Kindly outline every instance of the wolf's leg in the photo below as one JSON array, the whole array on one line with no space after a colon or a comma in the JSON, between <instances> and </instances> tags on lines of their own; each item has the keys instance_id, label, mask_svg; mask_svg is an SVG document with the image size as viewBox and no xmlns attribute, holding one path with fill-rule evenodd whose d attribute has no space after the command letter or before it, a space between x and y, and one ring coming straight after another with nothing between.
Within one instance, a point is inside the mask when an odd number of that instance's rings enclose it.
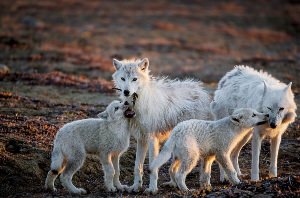
<instances>
[{"instance_id":1,"label":"wolf's leg","mask_svg":"<svg viewBox=\"0 0 300 198\"><path fill-rule=\"evenodd\" d=\"M116 191L116 187L114 185L114 178L115 172L114 167L112 163L112 158L111 154L103 153L101 153L100 156L100 160L102 164L104 172L104 182L107 189L107 191L111 192L115 192Z\"/></svg>"},{"instance_id":2,"label":"wolf's leg","mask_svg":"<svg viewBox=\"0 0 300 198\"><path fill-rule=\"evenodd\" d=\"M54 183L57 177L58 177L58 173L55 172L55 173L51 170L50 170L47 175L45 183L45 189L49 189L53 191L57 191L57 190L54 185Z\"/></svg>"},{"instance_id":3,"label":"wolf's leg","mask_svg":"<svg viewBox=\"0 0 300 198\"><path fill-rule=\"evenodd\" d=\"M220 153L216 155L217 160L223 168L225 171L226 175L227 175L229 180L232 184L236 184L240 183L240 181L237 176L237 174L231 161L229 154L225 153Z\"/></svg>"},{"instance_id":4,"label":"wolf's leg","mask_svg":"<svg viewBox=\"0 0 300 198\"><path fill-rule=\"evenodd\" d=\"M150 138L149 143L149 164L151 164L154 159L158 156L159 152L159 139L154 135ZM150 175L150 182L149 186L145 191L145 193L150 193L154 194L156 193L158 189L157 187L158 173L159 169L154 169L156 170L151 170L153 171Z\"/></svg>"},{"instance_id":5,"label":"wolf's leg","mask_svg":"<svg viewBox=\"0 0 300 198\"><path fill-rule=\"evenodd\" d=\"M134 172L134 184L127 189L128 192L135 191L133 192L138 192L139 190L142 186L143 166L145 159L148 147L148 138L144 137L140 137L142 138L137 139L137 145L136 156Z\"/></svg>"},{"instance_id":6,"label":"wolf's leg","mask_svg":"<svg viewBox=\"0 0 300 198\"><path fill-rule=\"evenodd\" d=\"M261 135L260 134L260 129L259 129L256 127L255 126L252 141L252 156L251 173L251 180L254 181L258 181L259 179L259 158L261 146L261 143L264 137Z\"/></svg>"},{"instance_id":7,"label":"wolf's leg","mask_svg":"<svg viewBox=\"0 0 300 198\"><path fill-rule=\"evenodd\" d=\"M85 189L81 188L78 188L73 185L72 180L73 176L81 167L82 166L85 159L85 153L83 153L79 151L75 151L73 155L77 157L75 158L69 158L67 159L67 163L63 172L60 176L60 180L63 186L68 189L69 192L73 194L85 194L87 193Z\"/></svg>"},{"instance_id":8,"label":"wolf's leg","mask_svg":"<svg viewBox=\"0 0 300 198\"><path fill-rule=\"evenodd\" d=\"M210 182L211 174L211 167L213 162L215 158L216 157L207 157L203 160L202 164L203 162L202 168L201 166L202 170L200 170L200 186L204 188L210 188L211 186Z\"/></svg>"},{"instance_id":9,"label":"wolf's leg","mask_svg":"<svg viewBox=\"0 0 300 198\"><path fill-rule=\"evenodd\" d=\"M269 175L271 177L277 177L277 163L278 153L281 141L281 134L278 134L276 137L272 138L271 139L271 146L270 150L271 152L271 157L270 162Z\"/></svg>"},{"instance_id":10,"label":"wolf's leg","mask_svg":"<svg viewBox=\"0 0 300 198\"><path fill-rule=\"evenodd\" d=\"M121 184L119 180L120 173L119 160L121 154L117 154L112 156L112 161L115 172L113 180L113 183L116 188L121 191L125 191L123 190L128 189L128 186L124 185Z\"/></svg>"},{"instance_id":11,"label":"wolf's leg","mask_svg":"<svg viewBox=\"0 0 300 198\"><path fill-rule=\"evenodd\" d=\"M179 170L176 174L175 177L177 185L181 191L189 191L189 190L186 185L185 182L186 177L197 164L198 159L199 157L198 153L194 152L196 153L192 152L194 153L189 153L189 156L187 156L182 159L179 160L181 160L181 164L180 165Z\"/></svg>"},{"instance_id":12,"label":"wolf's leg","mask_svg":"<svg viewBox=\"0 0 300 198\"><path fill-rule=\"evenodd\" d=\"M173 187L177 187L176 181L175 179L175 175L178 171L180 164L180 162L177 158L171 165L169 169L170 181L168 182L163 183L162 185L165 186Z\"/></svg>"},{"instance_id":13,"label":"wolf's leg","mask_svg":"<svg viewBox=\"0 0 300 198\"><path fill-rule=\"evenodd\" d=\"M238 176L241 176L242 174L239 167L238 158L241 150L244 146L251 138L252 136L252 129L237 145L234 149L231 154L231 159L233 163L233 165L236 171Z\"/></svg>"}]
</instances>

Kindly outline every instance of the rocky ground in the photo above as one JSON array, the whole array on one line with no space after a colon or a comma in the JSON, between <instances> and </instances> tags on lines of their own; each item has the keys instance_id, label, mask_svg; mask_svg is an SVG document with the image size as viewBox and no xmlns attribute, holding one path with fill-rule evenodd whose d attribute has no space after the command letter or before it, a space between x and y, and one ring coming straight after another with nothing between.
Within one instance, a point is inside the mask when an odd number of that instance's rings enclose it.
<instances>
[{"instance_id":1,"label":"rocky ground","mask_svg":"<svg viewBox=\"0 0 300 198\"><path fill-rule=\"evenodd\" d=\"M53 139L59 127L70 121L95 116L113 99L117 97L112 90L111 75L114 70L111 63L112 58L148 57L153 76L192 77L203 81L207 89L212 93L219 79L236 64L250 65L257 69L263 69L284 82L292 81L296 103L300 105L300 5L298 1L217 1L153 1L149 2L139 1L73 1L69 0L55 1L50 0L38 1L10 0L12 1L0 1L0 184L0 197L30 197L69 196L57 181L58 193L46 192L43 188L43 183L50 164L50 154ZM240 160L242 170L246 175L242 184L235 186L218 183L218 168L214 164L212 179L213 190L209 191L196 191L187 195L173 189L160 187L158 196L183 197L181 196L234 197L268 196L295 197L300 195L300 120L298 119L288 129L284 135L280 150L278 167L279 178L267 179L267 170L269 162L269 141L264 141L260 161L263 180L253 184L249 180L251 144L243 149ZM96 157L90 156L85 165L74 177L75 184L89 190L88 197L121 196L146 196L141 193L134 194L122 193L106 193L103 182L101 167ZM135 140L128 151L121 159L121 181L128 185L132 184L135 146ZM195 169L187 178L187 185L191 188L199 189L198 173ZM159 184L168 180L168 164L161 169ZM148 174L145 173L144 189L148 181ZM148 161L144 166L147 170Z\"/></svg>"}]
</instances>

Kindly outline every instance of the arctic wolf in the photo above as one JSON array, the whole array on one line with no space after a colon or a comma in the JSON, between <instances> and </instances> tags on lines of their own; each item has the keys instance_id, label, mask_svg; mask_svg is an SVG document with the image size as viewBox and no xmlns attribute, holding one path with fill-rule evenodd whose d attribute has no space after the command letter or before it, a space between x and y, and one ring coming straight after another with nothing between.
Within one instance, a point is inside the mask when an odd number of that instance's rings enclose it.
<instances>
[{"instance_id":1,"label":"arctic wolf","mask_svg":"<svg viewBox=\"0 0 300 198\"><path fill-rule=\"evenodd\" d=\"M253 108L261 112L269 114L270 116L267 124L254 128L252 143L252 158L251 179L255 181L259 179L259 158L261 143L265 137L270 137L271 141L271 156L269 174L270 177L277 177L277 157L282 134L284 133L290 123L294 122L296 115L296 106L291 88L292 82L287 85L274 78L270 75L262 71L257 71L247 66L236 66L233 70L227 73L219 82L211 107L213 113L216 119L222 118L228 115L233 108L240 108L244 107ZM238 145L232 153L232 158L235 168L240 176L241 174L238 164L238 159L239 153L244 144L248 142L252 135L250 131L249 133ZM224 180L224 173L222 170L220 180Z\"/></svg>"},{"instance_id":2,"label":"arctic wolf","mask_svg":"<svg viewBox=\"0 0 300 198\"><path fill-rule=\"evenodd\" d=\"M126 105L121 104L120 101L114 101L109 104L105 111L97 115L103 119L85 119L72 122L65 125L58 132L54 141L54 145L51 162L51 169L48 173L45 183L45 188L55 191L54 182L58 175L60 174L60 180L63 186L68 189L69 192L76 194L86 194L86 190L73 186L72 179L73 175L80 169L84 162L87 153L98 154L104 170L104 179L107 190L109 191L124 190L125 186L120 184L119 177L120 173L119 166L119 158L127 149L129 145L129 140L130 136L128 120L123 116L124 112L127 108Z\"/></svg>"},{"instance_id":3,"label":"arctic wolf","mask_svg":"<svg viewBox=\"0 0 300 198\"><path fill-rule=\"evenodd\" d=\"M179 122L193 118L198 119L212 119L209 105L211 101L209 94L203 90L200 81L190 80L169 80L165 78L153 78L149 73L149 62L146 57L142 60L125 60L121 61L114 59L113 64L116 69L113 78L116 89L118 89L122 98L132 98L135 104L134 109L136 115L135 120L140 129L135 135L137 143L134 184L130 187L129 191L133 190L138 191L142 184L143 165L149 143L149 160L150 162L158 155L160 142L168 137L170 132ZM151 178L149 187L145 192L152 192L157 191L157 178Z\"/></svg>"},{"instance_id":4,"label":"arctic wolf","mask_svg":"<svg viewBox=\"0 0 300 198\"><path fill-rule=\"evenodd\" d=\"M173 155L174 160L169 170L171 178L171 180L168 184L172 186L178 186L180 190L185 191L189 190L184 182L187 175L196 165L200 157L204 161L201 172L200 181L202 187L210 187L211 166L215 158L224 169L229 179L232 184L238 184L240 181L234 168L230 158L230 153L236 145L238 141L247 135L248 131L255 126L266 123L268 116L267 114L258 113L255 109L243 108L234 111L232 115L216 121L206 121L193 119L179 123L173 130L173 132L160 153L150 166L151 173L154 177L158 177L156 169L157 169L161 166Z\"/></svg>"}]
</instances>

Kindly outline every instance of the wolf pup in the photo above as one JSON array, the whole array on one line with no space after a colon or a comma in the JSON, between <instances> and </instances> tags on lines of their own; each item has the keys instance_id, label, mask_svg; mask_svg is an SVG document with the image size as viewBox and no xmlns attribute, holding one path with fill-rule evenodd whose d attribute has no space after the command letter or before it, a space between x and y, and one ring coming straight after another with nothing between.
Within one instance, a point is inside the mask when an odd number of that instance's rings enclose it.
<instances>
[{"instance_id":1,"label":"wolf pup","mask_svg":"<svg viewBox=\"0 0 300 198\"><path fill-rule=\"evenodd\" d=\"M232 184L238 184L240 181L234 168L230 158L231 152L236 145L238 140L244 137L252 127L266 123L268 116L267 114L258 113L256 110L246 108L235 110L232 115L216 121L206 121L193 119L179 123L174 129L170 137L167 141L159 155L153 162L150 167L151 173L153 177L157 177L157 169L165 163L166 163L173 153L173 162L169 170L171 178L171 180L168 184L174 187L178 186L181 191L189 191L185 183L186 176L197 164L199 158L203 160L203 164L200 179L200 185L203 187L210 187L211 166L215 158L224 169L229 179Z\"/></svg>"},{"instance_id":2,"label":"wolf pup","mask_svg":"<svg viewBox=\"0 0 300 198\"><path fill-rule=\"evenodd\" d=\"M51 169L48 173L45 183L45 188L55 191L54 182L58 175L60 174L60 180L63 186L68 189L68 191L74 194L86 194L86 190L74 186L72 182L72 177L82 166L88 153L98 154L104 170L104 179L107 190L113 192L117 189L122 191L127 187L121 184L119 180L120 171L119 166L119 157L128 149L129 145L130 133L128 119L124 117L124 114L127 109L127 105L123 105L120 101L114 101L109 104L105 111L97 115L103 119L85 119L72 122L65 125L58 132L54 141L54 147L52 152L51 165Z\"/></svg>"},{"instance_id":3,"label":"wolf pup","mask_svg":"<svg viewBox=\"0 0 300 198\"><path fill-rule=\"evenodd\" d=\"M259 159L261 144L262 140L266 137L270 137L271 141L271 156L269 172L270 177L277 177L277 157L282 135L285 131L290 123L294 122L296 115L296 106L291 88L292 82L287 85L274 78L266 72L261 71L257 71L247 66L236 66L233 70L227 73L219 82L211 107L213 113L216 119L220 119L228 115L233 108L241 108L246 107L253 108L259 111L270 115L267 124L260 126L254 128L252 143L252 157L251 180L255 181L259 180ZM252 132L248 132L250 133L242 140L240 142L234 150L231 157L239 176L241 173L238 163L238 157L241 149L249 140L252 136ZM224 173L222 170L220 180L224 180Z\"/></svg>"},{"instance_id":4,"label":"wolf pup","mask_svg":"<svg viewBox=\"0 0 300 198\"><path fill-rule=\"evenodd\" d=\"M130 187L129 191L138 191L142 186L143 165L149 143L149 159L150 163L158 154L159 150L159 143L168 138L170 130L182 121L192 119L204 119L202 120L212 119L209 105L211 101L209 94L201 87L201 82L194 80L171 80L164 78L154 78L149 73L149 60L145 58L141 60L123 60L121 61L114 59L113 64L116 69L113 78L115 86L119 91L122 100L130 98L134 101L135 105L133 110L137 113L135 119L140 130L135 135L137 142L137 148L136 155L134 184ZM147 193L157 192L157 179L151 177L149 186L146 190Z\"/></svg>"}]
</instances>

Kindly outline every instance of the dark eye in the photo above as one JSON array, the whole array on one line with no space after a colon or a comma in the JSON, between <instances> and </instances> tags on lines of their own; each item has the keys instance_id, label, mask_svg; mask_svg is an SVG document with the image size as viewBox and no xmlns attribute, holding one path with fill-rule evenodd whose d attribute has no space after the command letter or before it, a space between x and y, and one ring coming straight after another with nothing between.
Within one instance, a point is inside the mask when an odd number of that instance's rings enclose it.
<instances>
[{"instance_id":1,"label":"dark eye","mask_svg":"<svg viewBox=\"0 0 300 198\"><path fill-rule=\"evenodd\" d=\"M133 78L132 81L137 81L137 78Z\"/></svg>"},{"instance_id":2,"label":"dark eye","mask_svg":"<svg viewBox=\"0 0 300 198\"><path fill-rule=\"evenodd\" d=\"M257 114L253 113L252 117L255 117L256 115Z\"/></svg>"},{"instance_id":3,"label":"dark eye","mask_svg":"<svg viewBox=\"0 0 300 198\"><path fill-rule=\"evenodd\" d=\"M120 80L125 81L125 78L123 77L120 78L122 79Z\"/></svg>"},{"instance_id":4,"label":"dark eye","mask_svg":"<svg viewBox=\"0 0 300 198\"><path fill-rule=\"evenodd\" d=\"M278 111L283 111L285 109L282 107L278 109L280 110Z\"/></svg>"},{"instance_id":5,"label":"dark eye","mask_svg":"<svg viewBox=\"0 0 300 198\"><path fill-rule=\"evenodd\" d=\"M270 110L273 110L269 107L266 107Z\"/></svg>"},{"instance_id":6,"label":"dark eye","mask_svg":"<svg viewBox=\"0 0 300 198\"><path fill-rule=\"evenodd\" d=\"M115 107L115 111L117 111L119 108L120 107Z\"/></svg>"}]
</instances>

